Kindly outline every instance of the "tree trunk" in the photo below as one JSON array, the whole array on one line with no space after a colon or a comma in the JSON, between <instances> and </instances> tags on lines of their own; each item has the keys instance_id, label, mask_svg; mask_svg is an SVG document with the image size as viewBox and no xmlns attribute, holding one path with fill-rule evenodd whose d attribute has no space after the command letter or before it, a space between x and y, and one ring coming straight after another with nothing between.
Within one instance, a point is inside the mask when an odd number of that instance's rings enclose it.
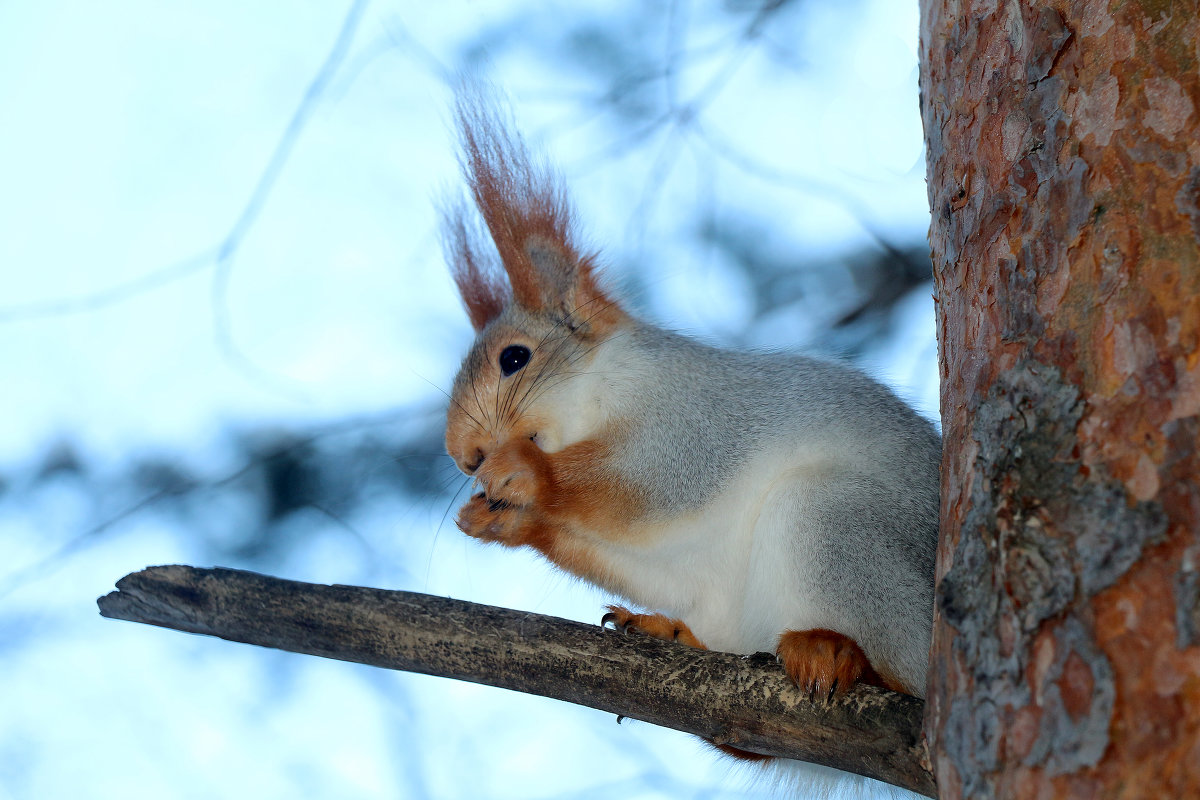
<instances>
[{"instance_id":1,"label":"tree trunk","mask_svg":"<svg viewBox=\"0 0 1200 800\"><path fill-rule=\"evenodd\" d=\"M1200 37L1197 2L922 0L921 65L940 343L944 440L942 530L927 728L941 797L1200 797L1200 456Z\"/></svg>"}]
</instances>

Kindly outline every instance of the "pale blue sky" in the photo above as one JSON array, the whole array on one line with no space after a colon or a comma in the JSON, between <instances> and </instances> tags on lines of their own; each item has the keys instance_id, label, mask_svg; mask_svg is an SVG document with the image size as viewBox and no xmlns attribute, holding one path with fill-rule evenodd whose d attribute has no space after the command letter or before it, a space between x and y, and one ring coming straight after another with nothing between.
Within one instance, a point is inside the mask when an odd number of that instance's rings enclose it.
<instances>
[{"instance_id":1,"label":"pale blue sky","mask_svg":"<svg viewBox=\"0 0 1200 800\"><path fill-rule=\"evenodd\" d=\"M300 425L400 407L437 407L471 335L437 250L435 203L456 182L444 75L484 52L492 80L507 90L529 139L563 167L588 238L602 248L616 284L650 286L632 301L660 323L715 340L779 348L802 346L826 321L817 313L755 321L743 278L694 236L698 214L754 214L768 250L824 258L871 245L864 225L902 245L921 241L927 222L916 86L916 3L799 3L749 43L736 37L747 16L707 4L560 3L404 2L341 3L119 2L0 3L0 415L0 471L14 475L58 441L70 441L96 469L117 471L134 454L166 452L214 475L236 466L223 438L230 426ZM52 566L1 594L0 798L213 797L737 797L742 780L691 738L551 701L436 679L392 674L99 619L92 601L124 573L152 563L193 562L201 555L175 518L149 510L93 538L77 538L99 521L84 489L66 480L0 492L0 580L53 556ZM484 549L441 522L446 500L397 496L379 502L354 524L397 564L377 583L594 621L605 599L525 554ZM563 30L621 31L616 40L656 64L678 48L677 99L702 101L706 143L666 127L639 135L592 101L607 89ZM904 323L862 355L864 365L933 417L937 400L931 300L927 286L901 300ZM317 527L307 546L278 567L287 577L347 583L366 579L336 531ZM332 51L334 65L307 105L301 103Z\"/></svg>"}]
</instances>

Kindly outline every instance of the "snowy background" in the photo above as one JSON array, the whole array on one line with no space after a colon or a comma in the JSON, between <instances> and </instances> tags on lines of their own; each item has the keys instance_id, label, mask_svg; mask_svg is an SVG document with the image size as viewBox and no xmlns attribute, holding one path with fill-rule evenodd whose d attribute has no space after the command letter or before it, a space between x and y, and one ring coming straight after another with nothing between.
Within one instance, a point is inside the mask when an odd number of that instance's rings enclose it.
<instances>
[{"instance_id":1,"label":"snowy background","mask_svg":"<svg viewBox=\"0 0 1200 800\"><path fill-rule=\"evenodd\" d=\"M882 0L764 2L276 2L75 2L0 3L0 777L0 798L650 798L754 796L743 775L690 737L570 705L461 683L285 654L99 618L93 601L125 573L158 563L220 564L304 580L408 589L596 622L606 598L522 552L491 550L459 534L451 520L464 481L441 450L444 394L472 335L441 261L434 206L458 181L448 128L451 83L460 70L483 71L508 92L526 138L562 167L589 240L602 249L610 280L650 319L711 341L740 346L807 349L850 359L884 380L929 417L936 417L936 367L916 65L917 3Z\"/></svg>"}]
</instances>

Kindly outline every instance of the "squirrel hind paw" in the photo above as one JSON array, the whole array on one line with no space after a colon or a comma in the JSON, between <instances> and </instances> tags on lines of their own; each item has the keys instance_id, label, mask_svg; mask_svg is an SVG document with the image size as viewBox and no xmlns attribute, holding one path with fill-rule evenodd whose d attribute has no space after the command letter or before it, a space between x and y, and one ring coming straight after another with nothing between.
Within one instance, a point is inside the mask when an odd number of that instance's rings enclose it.
<instances>
[{"instance_id":1,"label":"squirrel hind paw","mask_svg":"<svg viewBox=\"0 0 1200 800\"><path fill-rule=\"evenodd\" d=\"M781 636L777 650L778 659L791 679L813 699L830 699L843 694L859 682L882 686L881 680L860 646L852 638L828 629L813 629L801 631L787 631Z\"/></svg>"},{"instance_id":2,"label":"squirrel hind paw","mask_svg":"<svg viewBox=\"0 0 1200 800\"><path fill-rule=\"evenodd\" d=\"M601 626L623 633L638 633L669 641L675 641L700 649L706 649L686 624L677 619L670 618L662 614L638 614L618 605L609 605L607 613L603 616L601 622Z\"/></svg>"}]
</instances>

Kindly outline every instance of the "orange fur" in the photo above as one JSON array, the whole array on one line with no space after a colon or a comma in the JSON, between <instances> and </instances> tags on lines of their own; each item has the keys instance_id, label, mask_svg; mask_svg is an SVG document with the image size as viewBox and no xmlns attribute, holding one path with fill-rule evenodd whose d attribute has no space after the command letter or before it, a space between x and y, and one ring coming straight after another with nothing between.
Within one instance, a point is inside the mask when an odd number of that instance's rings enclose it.
<instances>
[{"instance_id":1,"label":"orange fur","mask_svg":"<svg viewBox=\"0 0 1200 800\"><path fill-rule=\"evenodd\" d=\"M552 484L551 468L547 457L529 437L518 434L494 450L485 453L484 461L475 473L475 479L485 490L490 500L502 500L510 505L521 507L528 507L537 504L542 495L551 490Z\"/></svg>"},{"instance_id":2,"label":"orange fur","mask_svg":"<svg viewBox=\"0 0 1200 800\"><path fill-rule=\"evenodd\" d=\"M546 457L552 467L550 489L541 501L549 514L594 530L604 530L608 536L620 536L630 529L630 521L641 518L647 510L645 500L618 474L606 468L606 463L624 434L614 430L600 431L599 438L576 443Z\"/></svg>"},{"instance_id":3,"label":"orange fur","mask_svg":"<svg viewBox=\"0 0 1200 800\"><path fill-rule=\"evenodd\" d=\"M527 545L535 548L559 567L595 583L608 584L612 579L591 556L591 546L571 531L577 526L618 533L643 511L643 504L615 475L605 471L604 462L613 441L585 440L553 453L545 453L527 436L515 436L485 456L475 475L486 493L471 499L461 510L456 523L468 535L514 547Z\"/></svg>"},{"instance_id":4,"label":"orange fur","mask_svg":"<svg viewBox=\"0 0 1200 800\"><path fill-rule=\"evenodd\" d=\"M606 469L605 463L619 437L616 432L601 432L600 438L580 441L554 453L545 453L527 436L515 436L487 454L475 475L491 500L502 500L514 506L535 506L549 518L595 530L620 531L627 528L629 520L638 518L645 509L643 500L622 481L620 476Z\"/></svg>"},{"instance_id":5,"label":"orange fur","mask_svg":"<svg viewBox=\"0 0 1200 800\"><path fill-rule=\"evenodd\" d=\"M499 315L511 298L528 311L558 310L565 300L567 310L595 319L597 325L612 324L625 315L599 286L594 256L581 255L574 241L571 211L559 179L546 165L534 163L520 135L502 119L500 111L483 88L477 86L459 93L456 109L462 167L469 189L493 243L489 244L475 227L467 224L467 212L460 203L444 211L443 236L447 259L474 328L479 331ZM576 281L564 298L563 287L549 285L534 261L545 256L574 266Z\"/></svg>"},{"instance_id":6,"label":"orange fur","mask_svg":"<svg viewBox=\"0 0 1200 800\"><path fill-rule=\"evenodd\" d=\"M576 262L579 258L571 243L569 211L561 184L547 168L533 164L522 139L501 119L495 105L478 90L460 93L456 109L464 171L472 194L509 277L516 302L533 311L545 306L544 289L527 247L533 238L559 246L564 257Z\"/></svg>"},{"instance_id":7,"label":"orange fur","mask_svg":"<svg viewBox=\"0 0 1200 800\"><path fill-rule=\"evenodd\" d=\"M675 641L699 649L707 649L684 622L658 613L650 614L637 614L619 605L607 605L608 612L604 618L605 623L611 623L620 631L641 633L656 638L668 641Z\"/></svg>"},{"instance_id":8,"label":"orange fur","mask_svg":"<svg viewBox=\"0 0 1200 800\"><path fill-rule=\"evenodd\" d=\"M536 550L561 569L595 583L602 583L609 580L607 572L594 556L590 545L571 535L562 524L549 519L536 508L523 508L508 506L493 508L491 501L481 495L473 498L460 509L456 522L461 531L472 537L513 547L528 546Z\"/></svg>"},{"instance_id":9,"label":"orange fur","mask_svg":"<svg viewBox=\"0 0 1200 800\"><path fill-rule=\"evenodd\" d=\"M598 269L595 255L586 255L578 261L578 286L576 292L574 309L577 309L578 317L585 323L590 335L597 338L603 338L613 335L621 327L629 322L630 318L624 309L612 297L602 290L598 277Z\"/></svg>"},{"instance_id":10,"label":"orange fur","mask_svg":"<svg viewBox=\"0 0 1200 800\"><path fill-rule=\"evenodd\" d=\"M443 210L442 237L443 250L473 328L478 332L499 315L511 299L511 293L502 268L495 254L472 227L467 226L468 212L464 204L460 203Z\"/></svg>"},{"instance_id":11,"label":"orange fur","mask_svg":"<svg viewBox=\"0 0 1200 800\"><path fill-rule=\"evenodd\" d=\"M826 697L843 694L858 682L889 688L873 667L859 645L852 639L835 631L824 629L812 629L803 631L787 631L780 637L777 654L786 672L801 689L816 697Z\"/></svg>"}]
</instances>

